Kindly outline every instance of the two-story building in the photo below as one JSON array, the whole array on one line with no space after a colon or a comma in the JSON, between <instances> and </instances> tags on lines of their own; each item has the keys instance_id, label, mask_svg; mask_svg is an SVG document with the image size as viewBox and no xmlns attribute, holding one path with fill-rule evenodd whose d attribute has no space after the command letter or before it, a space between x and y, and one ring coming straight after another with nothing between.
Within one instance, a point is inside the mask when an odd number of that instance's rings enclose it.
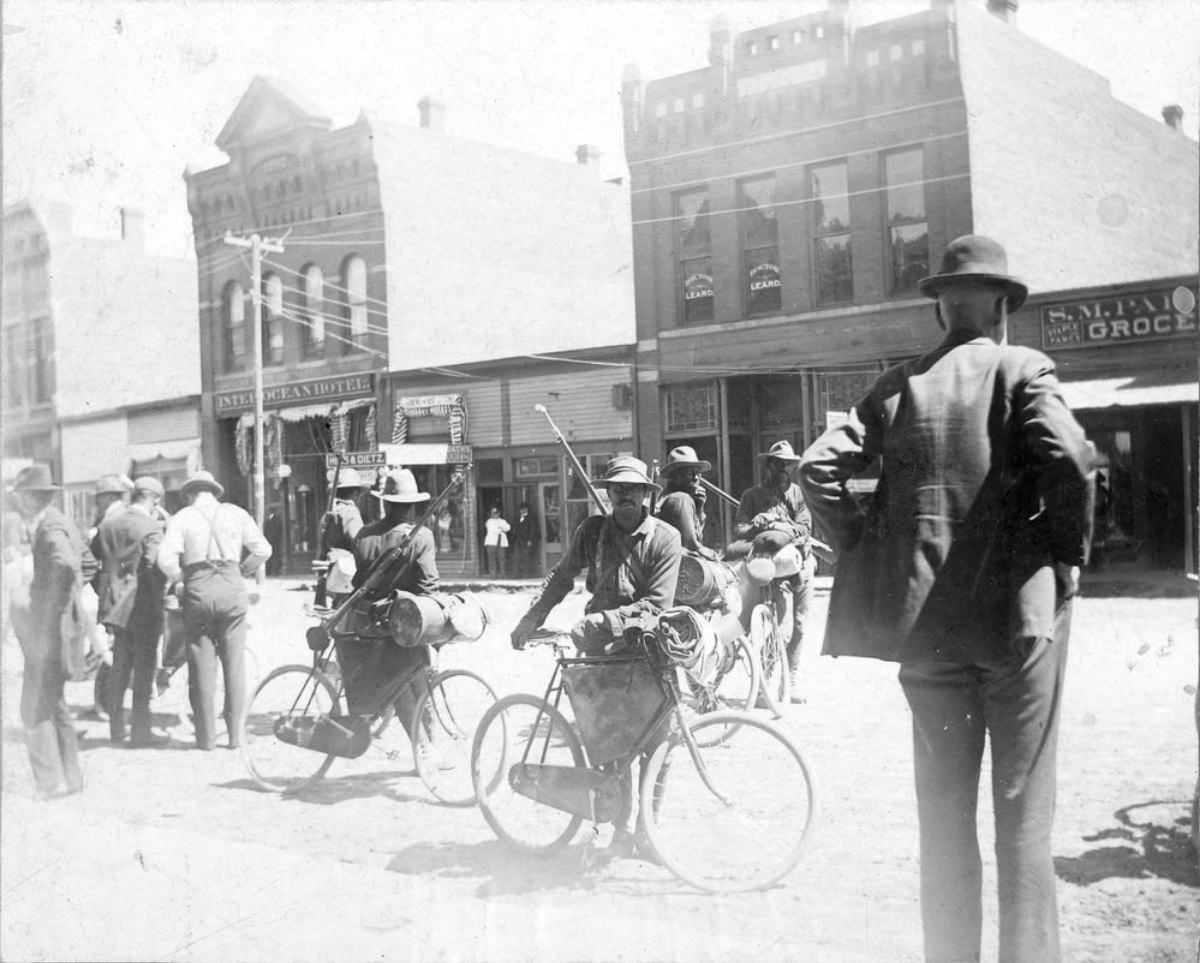
<instances>
[{"instance_id":1,"label":"two-story building","mask_svg":"<svg viewBox=\"0 0 1200 963\"><path fill-rule=\"evenodd\" d=\"M1021 34L1015 23L1016 0L932 0L926 11L866 25L857 22L858 3L831 0L826 10L737 33L721 18L711 27L708 63L684 74L647 80L631 65L622 80L626 153L630 169L636 297L640 450L664 450L685 441L714 463L720 484L737 494L755 481L755 454L782 437L801 449L856 401L883 367L934 347L942 335L915 283L936 268L946 242L972 232L994 235L1008 250L1010 267L1038 293L1195 273L1197 262L1197 150L1173 123L1161 124L1113 98L1106 79Z\"/></svg>"}]
</instances>

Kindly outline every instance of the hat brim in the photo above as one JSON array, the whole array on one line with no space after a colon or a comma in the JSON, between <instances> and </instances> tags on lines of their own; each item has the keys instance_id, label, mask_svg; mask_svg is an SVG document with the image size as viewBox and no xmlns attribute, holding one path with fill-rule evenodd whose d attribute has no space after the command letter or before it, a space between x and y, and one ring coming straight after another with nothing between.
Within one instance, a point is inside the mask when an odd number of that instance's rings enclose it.
<instances>
[{"instance_id":1,"label":"hat brim","mask_svg":"<svg viewBox=\"0 0 1200 963\"><path fill-rule=\"evenodd\" d=\"M757 457L765 459L772 458L782 461L797 462L803 461L802 456L796 455L786 455L774 452L760 452Z\"/></svg>"},{"instance_id":2,"label":"hat brim","mask_svg":"<svg viewBox=\"0 0 1200 963\"><path fill-rule=\"evenodd\" d=\"M8 489L9 494L16 494L22 492L53 491L58 491L62 490L62 486L53 484L48 484L44 485L36 485L14 486Z\"/></svg>"},{"instance_id":3,"label":"hat brim","mask_svg":"<svg viewBox=\"0 0 1200 963\"><path fill-rule=\"evenodd\" d=\"M926 298L937 299L942 291L948 288L969 284L999 287L1006 291L1010 305L1010 309L1014 311L1023 305L1028 296L1028 288L1025 283L1012 276L983 273L958 273L933 275L920 280L917 287Z\"/></svg>"},{"instance_id":4,"label":"hat brim","mask_svg":"<svg viewBox=\"0 0 1200 963\"><path fill-rule=\"evenodd\" d=\"M219 482L199 481L195 481L190 483L186 482L181 486L180 490L181 496L186 497L190 492L198 490L205 490L213 492L218 497L223 496L225 489Z\"/></svg>"},{"instance_id":5,"label":"hat brim","mask_svg":"<svg viewBox=\"0 0 1200 963\"><path fill-rule=\"evenodd\" d=\"M372 491L371 494L375 497L383 501L395 503L417 503L427 501L431 497L429 493L417 493L413 495L393 495Z\"/></svg>"},{"instance_id":6,"label":"hat brim","mask_svg":"<svg viewBox=\"0 0 1200 963\"><path fill-rule=\"evenodd\" d=\"M712 467L711 463L705 460L696 461L677 462L667 465L661 469L663 474L669 474L674 471L682 469L697 469L702 472L709 471Z\"/></svg>"},{"instance_id":7,"label":"hat brim","mask_svg":"<svg viewBox=\"0 0 1200 963\"><path fill-rule=\"evenodd\" d=\"M610 484L638 484L652 489L656 492L661 492L661 486L640 475L631 474L623 477L619 476L610 478L598 479L592 481L593 487L607 489Z\"/></svg>"},{"instance_id":8,"label":"hat brim","mask_svg":"<svg viewBox=\"0 0 1200 963\"><path fill-rule=\"evenodd\" d=\"M124 488L103 488L94 490L93 495L109 494L120 495L126 494L129 490Z\"/></svg>"}]
</instances>

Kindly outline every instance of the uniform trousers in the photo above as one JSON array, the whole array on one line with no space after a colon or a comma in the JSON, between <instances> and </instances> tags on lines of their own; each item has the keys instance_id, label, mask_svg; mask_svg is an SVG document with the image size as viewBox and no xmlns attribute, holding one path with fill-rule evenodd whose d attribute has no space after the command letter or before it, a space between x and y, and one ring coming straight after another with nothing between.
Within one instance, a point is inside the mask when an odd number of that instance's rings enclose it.
<instances>
[{"instance_id":1,"label":"uniform trousers","mask_svg":"<svg viewBox=\"0 0 1200 963\"><path fill-rule=\"evenodd\" d=\"M194 716L197 746L205 751L215 747L215 699L216 665L219 658L224 676L225 693L224 716L229 734L229 745L234 748L240 745L246 698L245 657L245 620L248 604L248 594L237 562L199 562L184 567L184 586L181 601L187 635L189 678L189 697Z\"/></svg>"},{"instance_id":2,"label":"uniform trousers","mask_svg":"<svg viewBox=\"0 0 1200 963\"><path fill-rule=\"evenodd\" d=\"M21 700L21 712L27 747L36 788L40 795L51 795L63 785L70 793L82 789L83 780L73 719L64 697L65 672L59 660L31 659L27 656L24 667Z\"/></svg>"},{"instance_id":3,"label":"uniform trousers","mask_svg":"<svg viewBox=\"0 0 1200 963\"><path fill-rule=\"evenodd\" d=\"M109 689L109 711L110 738L114 741L122 741L126 735L124 696L132 681L133 694L131 719L132 737L135 741L149 737L151 728L150 701L152 692L161 624L161 617L155 622L149 619L131 623L127 628L114 627L114 660Z\"/></svg>"},{"instance_id":4,"label":"uniform trousers","mask_svg":"<svg viewBox=\"0 0 1200 963\"><path fill-rule=\"evenodd\" d=\"M976 819L981 762L986 738L990 738L999 906L999 960L1003 963L1052 963L1060 958L1051 832L1055 807L1057 735L1069 635L1070 601L1060 604L1053 638L1016 639L1007 659L987 663L903 662L898 677L913 715L914 762L920 833L921 904L926 961L974 961L980 958L981 922L981 864Z\"/></svg>"}]
</instances>

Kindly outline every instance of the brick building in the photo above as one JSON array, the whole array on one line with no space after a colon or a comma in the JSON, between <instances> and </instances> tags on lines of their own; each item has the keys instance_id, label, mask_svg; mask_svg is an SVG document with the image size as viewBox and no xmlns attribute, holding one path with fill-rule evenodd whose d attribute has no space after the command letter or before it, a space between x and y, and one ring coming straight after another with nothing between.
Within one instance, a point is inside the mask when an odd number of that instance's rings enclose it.
<instances>
[{"instance_id":1,"label":"brick building","mask_svg":"<svg viewBox=\"0 0 1200 963\"><path fill-rule=\"evenodd\" d=\"M418 104L419 125L397 124L363 113L349 126L334 129L330 118L280 81L260 76L251 83L216 140L230 162L213 169L185 174L198 256L205 458L240 503L250 504L253 439L252 314L246 258L222 240L226 232L282 237L283 252L265 256L262 324L268 516L275 512L287 533L283 550L294 569L305 569L316 548L316 527L327 499L326 455L333 451L384 452L381 458L413 468L428 491L439 491L474 445L504 447L484 426L499 427L500 380L490 385L447 368L503 357L530 378L560 365L539 355L633 342L628 191L600 179L595 149L579 148L577 162L553 160L453 136L446 131L444 106L427 97ZM452 507L456 521L454 543L442 552L441 567L450 574L475 572L480 554L479 503L482 467ZM589 428L599 441L629 436L627 414L611 406ZM512 411L512 425L545 420L523 407ZM582 379L593 369L575 364Z\"/></svg>"},{"instance_id":2,"label":"brick building","mask_svg":"<svg viewBox=\"0 0 1200 963\"><path fill-rule=\"evenodd\" d=\"M1012 271L1026 278L1034 291L1068 291L1196 272L1197 147L1170 122L1161 124L1112 98L1107 80L1019 33L1013 0L933 0L924 12L867 25L857 23L858 3L834 0L823 11L736 33L720 18L711 27L708 64L676 76L643 80L635 66L626 69L622 85L627 160L630 166L638 349L640 451L663 450L684 441L712 461L722 486L738 493L754 481L755 453L781 437L802 448L858 398L882 367L932 348L941 339L928 303L915 289L950 239L971 232L988 233L1006 244Z\"/></svg>"},{"instance_id":3,"label":"brick building","mask_svg":"<svg viewBox=\"0 0 1200 963\"><path fill-rule=\"evenodd\" d=\"M200 461L198 345L194 319L196 310L196 268L190 260L152 255L145 252L142 215L132 208L122 209L120 239L82 237L74 232L70 208L59 203L24 201L4 209L3 356L4 360L3 437L5 459L48 461L64 486L66 507L85 529L91 521L93 487L102 474L155 475L165 483L169 505L177 502L172 493Z\"/></svg>"}]
</instances>

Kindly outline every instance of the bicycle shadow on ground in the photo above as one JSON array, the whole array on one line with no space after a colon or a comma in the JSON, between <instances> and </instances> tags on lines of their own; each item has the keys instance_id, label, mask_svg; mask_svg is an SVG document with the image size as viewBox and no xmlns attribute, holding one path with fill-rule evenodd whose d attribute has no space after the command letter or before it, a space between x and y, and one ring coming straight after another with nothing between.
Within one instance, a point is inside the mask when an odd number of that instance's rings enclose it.
<instances>
[{"instance_id":1,"label":"bicycle shadow on ground","mask_svg":"<svg viewBox=\"0 0 1200 963\"><path fill-rule=\"evenodd\" d=\"M1121 808L1114 813L1115 825L1083 838L1085 842L1102 843L1078 857L1056 857L1054 863L1058 878L1075 885L1088 886L1109 878L1161 878L1179 885L1200 888L1200 866L1189 838L1191 800L1153 800Z\"/></svg>"},{"instance_id":2,"label":"bicycle shadow on ground","mask_svg":"<svg viewBox=\"0 0 1200 963\"><path fill-rule=\"evenodd\" d=\"M695 894L693 890L659 867L635 860L608 860L600 850L589 854L583 845L572 845L545 856L515 851L496 839L471 844L421 841L397 852L385 866L389 871L409 875L459 879L484 878L473 894L482 899L498 896L517 895L556 889L586 891L601 889L614 895L657 896L677 892Z\"/></svg>"},{"instance_id":3,"label":"bicycle shadow on ground","mask_svg":"<svg viewBox=\"0 0 1200 963\"><path fill-rule=\"evenodd\" d=\"M323 778L299 791L278 793L265 789L249 777L216 784L216 788L244 790L277 795L284 799L316 805L330 806L358 799L382 797L397 802L441 806L439 802L423 791L414 771L400 768L366 773L357 773ZM409 785L414 791L406 791Z\"/></svg>"}]
</instances>

